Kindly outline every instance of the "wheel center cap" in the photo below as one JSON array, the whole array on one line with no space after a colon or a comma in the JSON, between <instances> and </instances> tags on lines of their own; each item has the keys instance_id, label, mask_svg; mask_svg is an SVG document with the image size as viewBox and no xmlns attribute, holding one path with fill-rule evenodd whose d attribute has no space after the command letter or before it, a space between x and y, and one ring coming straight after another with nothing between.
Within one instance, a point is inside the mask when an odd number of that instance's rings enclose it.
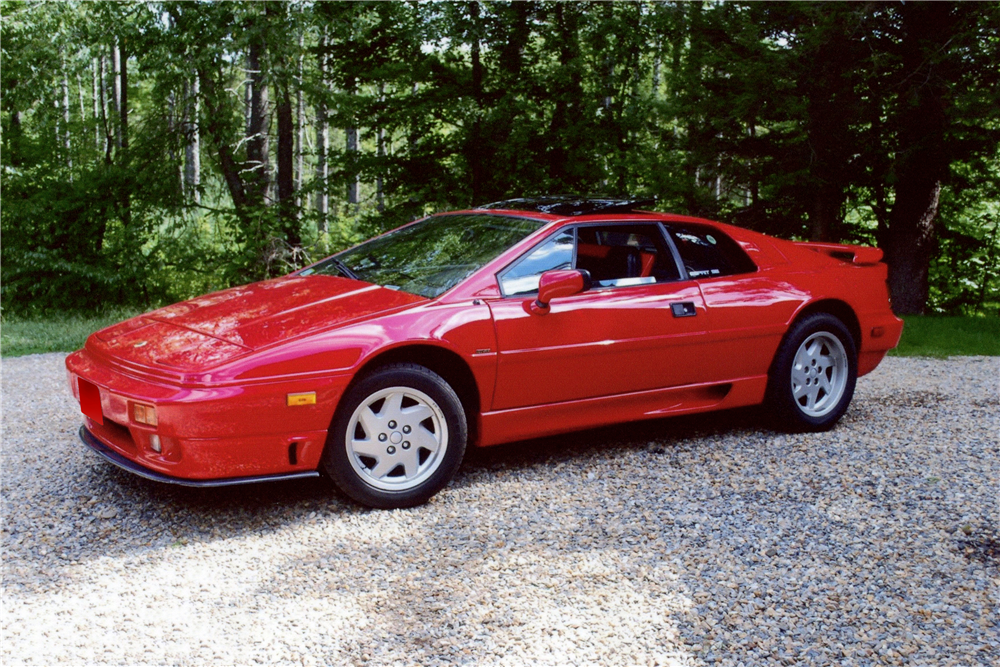
<instances>
[{"instance_id":1,"label":"wheel center cap","mask_svg":"<svg viewBox=\"0 0 1000 667\"><path fill-rule=\"evenodd\" d=\"M402 441L403 437L401 433L397 432L393 432L390 436L390 442L394 444L398 444Z\"/></svg>"}]
</instances>

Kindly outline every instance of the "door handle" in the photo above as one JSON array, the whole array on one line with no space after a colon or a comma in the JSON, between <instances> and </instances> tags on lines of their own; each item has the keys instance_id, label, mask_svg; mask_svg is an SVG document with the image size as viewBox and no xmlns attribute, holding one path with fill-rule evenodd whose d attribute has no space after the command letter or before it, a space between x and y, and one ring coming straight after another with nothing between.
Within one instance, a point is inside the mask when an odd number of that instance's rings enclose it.
<instances>
[{"instance_id":1,"label":"door handle","mask_svg":"<svg viewBox=\"0 0 1000 667\"><path fill-rule=\"evenodd\" d=\"M697 313L694 302L676 302L670 304L673 316L677 318L682 317L691 317L696 315Z\"/></svg>"}]
</instances>

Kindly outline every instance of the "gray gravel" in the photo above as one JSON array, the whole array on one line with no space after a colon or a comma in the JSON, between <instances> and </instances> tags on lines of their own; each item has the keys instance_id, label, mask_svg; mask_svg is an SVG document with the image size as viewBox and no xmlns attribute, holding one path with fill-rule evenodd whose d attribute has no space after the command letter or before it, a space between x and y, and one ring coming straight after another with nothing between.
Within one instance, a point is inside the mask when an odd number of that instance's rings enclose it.
<instances>
[{"instance_id":1,"label":"gray gravel","mask_svg":"<svg viewBox=\"0 0 1000 667\"><path fill-rule=\"evenodd\" d=\"M2 664L229 664L704 665L1000 665L1000 427L998 358L890 359L860 382L851 410L834 432L790 436L766 429L755 410L696 416L593 431L471 453L454 483L425 507L401 511L364 511L337 497L322 480L206 491L161 486L122 473L86 451L75 435L81 418L65 386L62 354L3 359L2 471Z\"/></svg>"}]
</instances>

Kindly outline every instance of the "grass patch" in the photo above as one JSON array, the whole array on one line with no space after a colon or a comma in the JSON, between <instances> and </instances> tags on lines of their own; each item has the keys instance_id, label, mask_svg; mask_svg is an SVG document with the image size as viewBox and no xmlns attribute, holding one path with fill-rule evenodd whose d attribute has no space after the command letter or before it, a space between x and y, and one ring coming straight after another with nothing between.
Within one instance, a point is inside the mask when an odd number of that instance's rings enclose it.
<instances>
[{"instance_id":1,"label":"grass patch","mask_svg":"<svg viewBox=\"0 0 1000 667\"><path fill-rule=\"evenodd\" d=\"M4 317L0 323L0 353L4 357L12 357L44 352L68 352L81 348L89 335L93 332L138 314L143 311L120 309L114 309L102 314L92 315L54 315L26 317Z\"/></svg>"},{"instance_id":2,"label":"grass patch","mask_svg":"<svg viewBox=\"0 0 1000 667\"><path fill-rule=\"evenodd\" d=\"M905 325L899 346L888 354L895 356L925 356L941 358L952 356L1000 356L1000 317L904 316Z\"/></svg>"}]
</instances>

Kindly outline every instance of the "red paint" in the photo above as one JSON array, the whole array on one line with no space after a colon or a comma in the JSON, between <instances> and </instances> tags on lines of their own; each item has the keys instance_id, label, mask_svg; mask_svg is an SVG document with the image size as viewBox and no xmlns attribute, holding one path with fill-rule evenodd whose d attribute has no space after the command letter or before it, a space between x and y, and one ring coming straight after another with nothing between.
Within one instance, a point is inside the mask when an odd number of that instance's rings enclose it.
<instances>
[{"instance_id":1,"label":"red paint","mask_svg":"<svg viewBox=\"0 0 1000 667\"><path fill-rule=\"evenodd\" d=\"M78 378L78 389L82 413L94 421L99 424L103 424L103 416L99 389L93 384L87 381L82 378Z\"/></svg>"},{"instance_id":2,"label":"red paint","mask_svg":"<svg viewBox=\"0 0 1000 667\"><path fill-rule=\"evenodd\" d=\"M568 217L499 210L496 214L528 216L548 223L434 300L357 281L323 275L291 276L226 290L157 310L97 332L66 360L72 386L94 435L116 451L150 469L179 478L209 479L316 470L338 401L353 379L386 353L416 355L431 349L464 366L472 376L480 409L471 417L480 447L623 421L757 404L763 400L771 361L784 333L802 312L817 307L852 312L858 337L858 375L869 373L898 341L903 324L889 310L885 266L877 249L787 242L720 223L674 215L638 213ZM588 290L578 270L552 271L542 277L540 295L502 298L496 275L562 226L617 222L686 222L710 226L736 240L758 267L756 273ZM130 412L135 402L156 406L157 427L135 423ZM316 392L316 405L288 407L287 393ZM642 252L642 276L651 276L656 256ZM151 433L159 434L163 452L154 452L148 445ZM673 305L686 303L692 315L677 317ZM579 246L578 252L599 255L607 248ZM530 312L537 299L547 305L545 315ZM288 450L296 442L294 463Z\"/></svg>"}]
</instances>

